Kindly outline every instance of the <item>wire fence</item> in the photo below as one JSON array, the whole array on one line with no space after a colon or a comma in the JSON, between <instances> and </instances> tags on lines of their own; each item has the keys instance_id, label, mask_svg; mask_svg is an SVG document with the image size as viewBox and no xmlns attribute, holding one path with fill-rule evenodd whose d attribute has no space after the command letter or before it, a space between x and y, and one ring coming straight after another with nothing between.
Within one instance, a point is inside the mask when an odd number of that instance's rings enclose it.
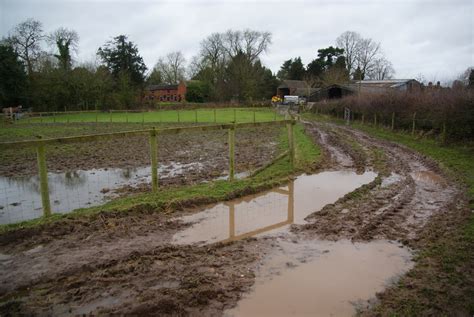
<instances>
[{"instance_id":1,"label":"wire fence","mask_svg":"<svg viewBox=\"0 0 474 317\"><path fill-rule=\"evenodd\" d=\"M3 114L3 119L0 121L4 124L39 123L61 123L65 124L72 123L140 123L144 124L151 123L216 123L273 121L285 119L271 108L213 108L215 109L163 110L154 111L142 110L119 110L97 111L79 111L57 112L33 112L13 113L10 115Z\"/></svg>"},{"instance_id":2,"label":"wire fence","mask_svg":"<svg viewBox=\"0 0 474 317\"><path fill-rule=\"evenodd\" d=\"M445 120L437 120L430 118L423 117L423 114L414 112L409 115L395 112L374 112L368 113L353 111L345 112L344 110L340 111L336 109L326 109L323 107L312 108L312 113L328 115L348 122L357 121L363 124L375 127L383 127L388 129L408 132L415 136L416 135L432 135L437 137L442 143L446 142L449 130Z\"/></svg>"},{"instance_id":3,"label":"wire fence","mask_svg":"<svg viewBox=\"0 0 474 317\"><path fill-rule=\"evenodd\" d=\"M261 168L283 153L279 149L279 140L283 127L286 127L290 142L288 152L292 163L294 158L293 127L295 120L277 120L277 121L200 125L160 128L150 128L131 131L106 133L101 134L0 143L1 158L4 163L0 169L0 223L12 223L57 213L66 213L76 209L99 205L110 199L140 192L158 192L160 187L165 186L190 184L219 179L232 180L249 175L252 170Z\"/></svg>"}]
</instances>

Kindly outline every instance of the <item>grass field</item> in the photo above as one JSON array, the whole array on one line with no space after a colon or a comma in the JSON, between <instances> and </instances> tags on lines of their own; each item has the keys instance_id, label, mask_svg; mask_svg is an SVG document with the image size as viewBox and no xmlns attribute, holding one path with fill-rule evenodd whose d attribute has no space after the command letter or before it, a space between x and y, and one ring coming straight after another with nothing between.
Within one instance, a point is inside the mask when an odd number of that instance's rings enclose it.
<instances>
[{"instance_id":1,"label":"grass field","mask_svg":"<svg viewBox=\"0 0 474 317\"><path fill-rule=\"evenodd\" d=\"M158 123L162 122L167 123L218 123L241 122L255 122L279 120L284 118L269 108L226 108L224 109L207 109L185 110L165 110L145 112L120 112L116 111L110 112L101 112L79 113L64 114L58 113L32 117L24 117L16 123L66 123L91 122L136 123Z\"/></svg>"}]
</instances>

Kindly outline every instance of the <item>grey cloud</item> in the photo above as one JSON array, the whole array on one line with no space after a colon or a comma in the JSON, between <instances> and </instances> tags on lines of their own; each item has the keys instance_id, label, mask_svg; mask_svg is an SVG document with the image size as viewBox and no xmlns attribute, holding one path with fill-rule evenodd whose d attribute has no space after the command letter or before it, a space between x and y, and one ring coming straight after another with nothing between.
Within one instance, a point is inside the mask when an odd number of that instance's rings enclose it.
<instances>
[{"instance_id":1,"label":"grey cloud","mask_svg":"<svg viewBox=\"0 0 474 317\"><path fill-rule=\"evenodd\" d=\"M347 30L353 30L380 42L386 55L393 63L399 77L414 77L421 73L428 79L452 79L465 69L474 64L473 15L473 1L463 1L304 1L50 1L0 0L0 36L5 36L12 27L30 16L42 21L47 32L61 26L75 29L81 37L78 59L82 61L91 59L98 47L117 34L127 34L138 46L148 67L152 68L158 57L180 49L188 60L199 50L199 42L210 33L224 31L230 28L237 29L249 28L272 31L273 43L268 53L262 56L263 63L276 72L284 60L301 55L304 63L310 62L316 55L318 48L334 45L335 39L339 34Z\"/></svg>"}]
</instances>

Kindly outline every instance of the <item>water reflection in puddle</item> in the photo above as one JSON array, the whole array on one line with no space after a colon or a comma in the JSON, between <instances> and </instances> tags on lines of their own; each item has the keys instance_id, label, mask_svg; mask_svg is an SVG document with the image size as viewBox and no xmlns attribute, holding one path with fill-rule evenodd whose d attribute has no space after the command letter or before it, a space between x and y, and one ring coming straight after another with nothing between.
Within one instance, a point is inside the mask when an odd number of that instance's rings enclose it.
<instances>
[{"instance_id":1,"label":"water reflection in puddle","mask_svg":"<svg viewBox=\"0 0 474 317\"><path fill-rule=\"evenodd\" d=\"M143 167L139 168L120 169L116 168L84 170L62 173L49 173L48 178L51 206L53 213L67 213L75 209L99 205L105 202L111 190L119 188L126 185L135 186L139 184L151 182L150 167ZM42 216L42 209L38 176L14 178L0 177L0 224L13 223ZM183 174L190 170L198 170L202 168L202 163L179 164L173 163L166 165L161 165L158 172L161 179L172 177Z\"/></svg>"},{"instance_id":2,"label":"water reflection in puddle","mask_svg":"<svg viewBox=\"0 0 474 317\"><path fill-rule=\"evenodd\" d=\"M361 174L349 171L332 171L311 175L302 175L298 177L287 186L278 188L256 195L252 195L219 204L200 212L179 219L185 222L195 223L183 231L177 233L173 238L173 244L187 244L199 242L212 243L221 241L225 242L244 238L267 232L273 232L277 229L285 229L290 223L302 224L307 216L313 212L319 210L327 204L332 203L341 197L364 184L371 182L377 175L371 171Z\"/></svg>"},{"instance_id":3,"label":"water reflection in puddle","mask_svg":"<svg viewBox=\"0 0 474 317\"><path fill-rule=\"evenodd\" d=\"M357 307L361 308L380 291L393 282L412 267L411 256L409 251L397 244L386 241L376 241L368 243L352 243L348 241L329 242L325 241L302 241L296 244L279 240L279 249L267 257L257 276L256 283L251 292L239 302L237 307L226 312L225 316L351 316L355 314Z\"/></svg>"}]
</instances>

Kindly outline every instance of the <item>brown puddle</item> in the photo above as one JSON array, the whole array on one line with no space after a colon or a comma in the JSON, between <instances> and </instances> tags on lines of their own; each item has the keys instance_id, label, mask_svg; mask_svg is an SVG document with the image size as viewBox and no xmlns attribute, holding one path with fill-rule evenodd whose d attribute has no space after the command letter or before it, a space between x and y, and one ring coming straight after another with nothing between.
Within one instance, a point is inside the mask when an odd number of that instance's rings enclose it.
<instances>
[{"instance_id":1,"label":"brown puddle","mask_svg":"<svg viewBox=\"0 0 474 317\"><path fill-rule=\"evenodd\" d=\"M405 273L412 267L411 254L407 249L401 248L399 244L382 241L376 241L368 243L352 243L346 240L334 242L317 241L302 241L297 244L285 241L279 241L280 248L265 260L257 276L256 283L251 292L243 297L235 308L226 312L225 316L353 316L359 308L368 306L368 300L372 299L389 284L394 283L399 276Z\"/></svg>"},{"instance_id":2,"label":"brown puddle","mask_svg":"<svg viewBox=\"0 0 474 317\"><path fill-rule=\"evenodd\" d=\"M303 224L306 217L329 203L333 203L339 198L361 186L372 181L377 175L373 172L366 172L360 175L350 171L330 171L312 175L301 175L284 187L280 187L261 194L248 196L219 204L197 213L179 218L181 221L194 223L193 225L173 236L173 244L188 244L200 242L208 243L232 241L264 233L274 232L278 229L285 230L290 223Z\"/></svg>"},{"instance_id":3,"label":"brown puddle","mask_svg":"<svg viewBox=\"0 0 474 317\"><path fill-rule=\"evenodd\" d=\"M418 171L420 172L415 172L411 174L414 180L417 181L433 184L439 184L443 185L445 184L445 180L439 175L430 171Z\"/></svg>"}]
</instances>

